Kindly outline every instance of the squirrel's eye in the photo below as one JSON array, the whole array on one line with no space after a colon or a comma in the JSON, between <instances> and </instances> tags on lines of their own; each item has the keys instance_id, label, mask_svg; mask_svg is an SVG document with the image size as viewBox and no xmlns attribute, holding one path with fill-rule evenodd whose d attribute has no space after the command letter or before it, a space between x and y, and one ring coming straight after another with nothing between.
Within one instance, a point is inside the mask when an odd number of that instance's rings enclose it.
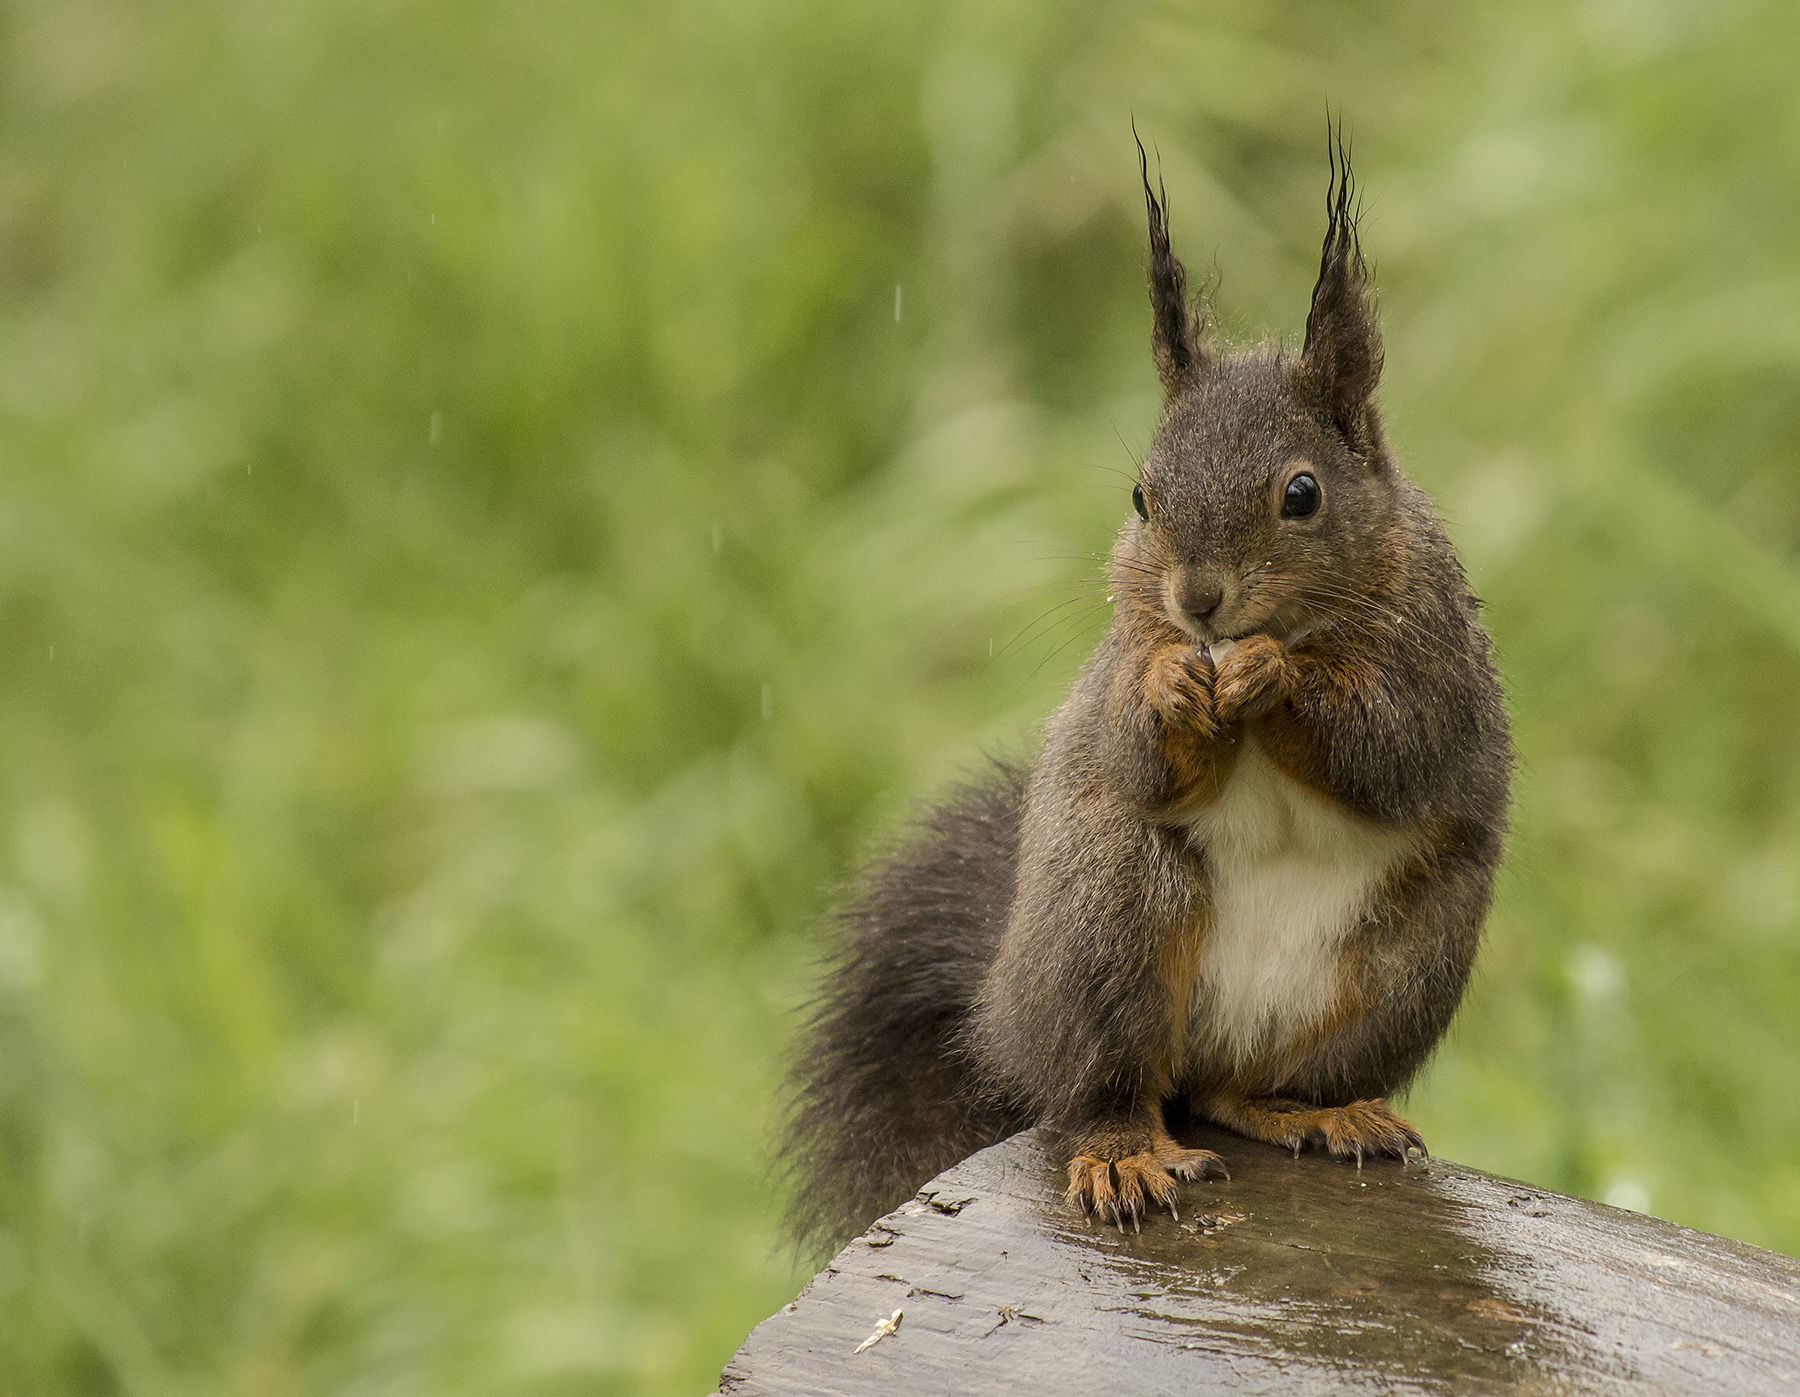
<instances>
[{"instance_id":1,"label":"squirrel's eye","mask_svg":"<svg viewBox=\"0 0 1800 1397\"><path fill-rule=\"evenodd\" d=\"M1141 519L1148 520L1149 516L1145 496L1141 484L1135 484L1133 490L1132 497L1135 510Z\"/></svg>"},{"instance_id":2,"label":"squirrel's eye","mask_svg":"<svg viewBox=\"0 0 1800 1397\"><path fill-rule=\"evenodd\" d=\"M1316 513L1321 502L1321 490L1313 476L1307 474L1301 474L1294 477L1287 485L1281 511L1282 518L1306 518Z\"/></svg>"}]
</instances>

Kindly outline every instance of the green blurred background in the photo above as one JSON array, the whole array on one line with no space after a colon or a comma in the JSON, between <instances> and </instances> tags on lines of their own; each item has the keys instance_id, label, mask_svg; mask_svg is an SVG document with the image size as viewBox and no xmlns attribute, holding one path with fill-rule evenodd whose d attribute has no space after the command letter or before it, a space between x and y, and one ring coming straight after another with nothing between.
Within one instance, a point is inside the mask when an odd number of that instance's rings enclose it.
<instances>
[{"instance_id":1,"label":"green blurred background","mask_svg":"<svg viewBox=\"0 0 1800 1397\"><path fill-rule=\"evenodd\" d=\"M819 946L818 913L868 842L985 749L1026 746L1103 622L1091 584L1158 412L1143 293L1144 237L1129 119L1161 150L1179 250L1239 341L1299 328L1322 229L1327 109L1352 130L1384 305L1391 434L1461 545L1505 664L1521 753L1514 847L1471 1002L1408 1107L1439 1153L1800 1254L1800 18L1771 2L868 5L34 0L0 12L0 1390L25 1394L706 1392L742 1335L796 1288L766 1173L781 1061Z\"/></svg>"}]
</instances>

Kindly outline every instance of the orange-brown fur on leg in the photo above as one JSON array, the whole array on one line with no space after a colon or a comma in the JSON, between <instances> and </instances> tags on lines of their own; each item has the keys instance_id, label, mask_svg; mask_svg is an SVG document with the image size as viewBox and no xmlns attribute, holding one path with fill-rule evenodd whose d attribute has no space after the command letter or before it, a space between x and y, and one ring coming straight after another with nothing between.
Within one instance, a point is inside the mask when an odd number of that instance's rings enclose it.
<instances>
[{"instance_id":1,"label":"orange-brown fur on leg","mask_svg":"<svg viewBox=\"0 0 1800 1397\"><path fill-rule=\"evenodd\" d=\"M1422 1138L1414 1127L1391 1111L1384 1099L1363 1100L1336 1107L1319 1107L1278 1097L1258 1097L1227 1091L1213 1093L1205 1102L1205 1110L1215 1121L1245 1136L1299 1151L1306 1144L1319 1144L1336 1157L1355 1158L1359 1167L1365 1155L1387 1155L1405 1160L1409 1147L1427 1153Z\"/></svg>"},{"instance_id":2,"label":"orange-brown fur on leg","mask_svg":"<svg viewBox=\"0 0 1800 1397\"><path fill-rule=\"evenodd\" d=\"M1126 1118L1100 1120L1070 1133L1067 1200L1087 1214L1096 1213L1122 1230L1128 1221L1140 1229L1142 1215L1150 1208L1165 1208L1178 1219L1176 1177L1191 1179L1228 1175L1221 1158L1211 1151L1183 1148L1170 1137L1161 1115L1162 1088L1144 1090L1136 1113ZM1168 1012L1159 1059L1152 1065L1152 1080L1166 1082L1178 1050L1178 1038L1185 1024L1186 1005L1209 925L1205 911L1198 916L1171 926L1163 932L1161 946L1162 971L1168 990Z\"/></svg>"},{"instance_id":3,"label":"orange-brown fur on leg","mask_svg":"<svg viewBox=\"0 0 1800 1397\"><path fill-rule=\"evenodd\" d=\"M1099 1122L1074 1134L1070 1140L1073 1156L1068 1165L1068 1201L1086 1214L1094 1213L1123 1230L1128 1223L1140 1229L1142 1216L1153 1207L1166 1209L1178 1219L1176 1178L1229 1177L1220 1156L1208 1150L1183 1148L1174 1141L1162 1123L1158 1109L1140 1120Z\"/></svg>"}]
</instances>

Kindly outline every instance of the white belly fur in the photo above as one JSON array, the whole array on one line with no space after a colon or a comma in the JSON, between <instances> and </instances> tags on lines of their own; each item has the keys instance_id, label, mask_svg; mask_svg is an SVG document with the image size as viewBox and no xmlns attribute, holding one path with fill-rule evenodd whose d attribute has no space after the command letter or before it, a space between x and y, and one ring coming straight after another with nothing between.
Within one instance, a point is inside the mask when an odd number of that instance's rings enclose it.
<instances>
[{"instance_id":1,"label":"white belly fur","mask_svg":"<svg viewBox=\"0 0 1800 1397\"><path fill-rule=\"evenodd\" d=\"M1249 738L1221 797L1190 820L1190 842L1204 854L1212 881L1212 923L1194 984L1192 1049L1240 1066L1260 1052L1275 1050L1316 1023L1330 1010L1337 993L1337 963L1344 938L1364 915L1378 883L1417 847L1416 835L1385 829L1350 814L1281 774L1254 738Z\"/></svg>"}]
</instances>

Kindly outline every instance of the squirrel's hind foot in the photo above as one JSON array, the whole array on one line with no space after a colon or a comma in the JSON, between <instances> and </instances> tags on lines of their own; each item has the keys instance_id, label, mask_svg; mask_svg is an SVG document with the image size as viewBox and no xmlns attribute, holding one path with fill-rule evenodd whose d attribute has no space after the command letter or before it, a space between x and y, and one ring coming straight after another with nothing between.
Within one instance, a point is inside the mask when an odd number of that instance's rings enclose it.
<instances>
[{"instance_id":1,"label":"squirrel's hind foot","mask_svg":"<svg viewBox=\"0 0 1800 1397\"><path fill-rule=\"evenodd\" d=\"M1188 1180L1230 1176L1219 1156L1211 1151L1180 1147L1165 1133L1138 1126L1106 1126L1085 1133L1078 1142L1084 1149L1068 1163L1067 1202L1085 1215L1095 1215L1123 1231L1128 1225L1139 1231L1145 1213L1154 1209L1164 1209L1179 1220L1177 1178Z\"/></svg>"},{"instance_id":2,"label":"squirrel's hind foot","mask_svg":"<svg viewBox=\"0 0 1800 1397\"><path fill-rule=\"evenodd\" d=\"M1359 1100L1340 1107L1316 1107L1278 1098L1216 1097L1206 1105L1209 1117L1238 1133L1299 1152L1306 1145L1320 1146L1337 1158L1354 1159L1360 1168L1365 1156L1389 1156L1405 1161L1411 1148L1429 1157L1423 1138L1411 1124L1393 1112L1383 1099Z\"/></svg>"}]
</instances>

